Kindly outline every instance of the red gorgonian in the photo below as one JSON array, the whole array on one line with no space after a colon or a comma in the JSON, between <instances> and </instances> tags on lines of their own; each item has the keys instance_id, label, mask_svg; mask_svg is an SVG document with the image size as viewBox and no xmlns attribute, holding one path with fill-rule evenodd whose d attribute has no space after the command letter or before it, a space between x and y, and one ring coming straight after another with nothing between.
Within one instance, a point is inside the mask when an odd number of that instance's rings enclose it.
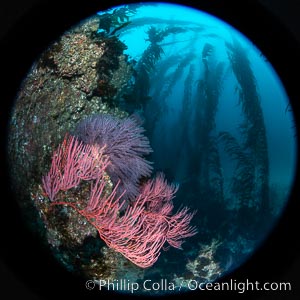
<instances>
[{"instance_id":1,"label":"red gorgonian","mask_svg":"<svg viewBox=\"0 0 300 300\"><path fill-rule=\"evenodd\" d=\"M128 205L124 208L126 200L122 198L125 191L120 196L117 192L120 181L115 184L111 192L108 193L106 169L111 163L108 156L104 154L104 147L92 146L82 143L73 136L66 136L63 142L53 154L50 170L42 179L44 191L51 201L51 205L65 205L71 207L88 220L97 230L102 240L111 248L118 252L138 266L144 268L152 266L157 260L163 247L167 243L171 246L180 249L184 238L194 236L197 232L195 227L190 226L190 222L195 212L189 212L187 206L181 209L173 215L173 198L179 186L170 184L169 186L162 173L155 178L149 180L141 186L139 195L132 199ZM79 207L78 203L65 201L55 201L57 193L61 190L65 191L79 185L82 180L92 181L89 198L83 209Z\"/></svg>"}]
</instances>

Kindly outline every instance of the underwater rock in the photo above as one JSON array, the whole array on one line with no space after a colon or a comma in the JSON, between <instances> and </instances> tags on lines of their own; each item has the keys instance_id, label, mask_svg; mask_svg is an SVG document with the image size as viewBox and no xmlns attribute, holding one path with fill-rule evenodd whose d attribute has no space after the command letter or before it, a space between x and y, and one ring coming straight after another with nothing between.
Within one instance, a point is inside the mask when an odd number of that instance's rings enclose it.
<instances>
[{"instance_id":1,"label":"underwater rock","mask_svg":"<svg viewBox=\"0 0 300 300\"><path fill-rule=\"evenodd\" d=\"M127 113L102 101L101 97L92 94L97 87L99 79L97 65L105 53L108 60L109 42L94 39L93 34L97 29L99 18L95 17L84 21L64 34L45 51L35 62L24 80L17 96L9 127L8 146L11 182L18 201L24 213L27 224L35 232L39 234L56 249L65 249L58 256L70 266L76 257L76 251L71 251L84 243L86 236L95 236L96 229L82 220L78 222L78 214L67 209L60 211L60 219L53 217L49 211L49 201L41 188L41 177L51 161L50 156L53 150L61 141L67 132L74 130L79 120L96 113L107 113L121 117L127 116ZM121 63L111 72L114 79L112 84L116 86L116 94L121 95L127 81L131 76L126 57L120 52L117 58ZM68 221L62 225L63 220ZM75 265L78 265L78 259Z\"/></svg>"}]
</instances>

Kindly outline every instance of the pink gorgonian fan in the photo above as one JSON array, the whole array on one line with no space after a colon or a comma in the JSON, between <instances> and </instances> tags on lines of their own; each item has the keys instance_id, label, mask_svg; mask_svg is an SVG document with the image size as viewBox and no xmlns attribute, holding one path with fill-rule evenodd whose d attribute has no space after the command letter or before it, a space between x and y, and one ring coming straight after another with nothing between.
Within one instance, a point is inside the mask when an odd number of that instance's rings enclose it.
<instances>
[{"instance_id":1,"label":"pink gorgonian fan","mask_svg":"<svg viewBox=\"0 0 300 300\"><path fill-rule=\"evenodd\" d=\"M87 181L95 179L102 175L102 174L109 164L109 160L107 156L103 155L103 151L104 147L101 148L96 145L87 145L79 141L74 136L66 135L63 141L54 152L52 158L52 163L49 172L42 178L43 188L45 192L52 202L55 198L56 194L61 190L66 191L78 185L82 179Z\"/></svg>"},{"instance_id":2,"label":"pink gorgonian fan","mask_svg":"<svg viewBox=\"0 0 300 300\"><path fill-rule=\"evenodd\" d=\"M120 182L119 180L110 193L107 178L104 174L109 163L107 157L103 155L102 148L96 148L84 144L69 135L54 153L50 170L43 180L43 187L47 195L52 201L52 205L66 205L71 207L88 220L98 231L100 237L108 246L121 254L135 264L143 268L150 267L156 262L165 243L176 248L180 248L184 238L195 235L197 230L189 225L194 213L189 213L186 207L172 215L173 205L172 200L178 188L175 184L169 186L161 173L155 179L149 180L143 185L138 196L131 201L127 208L123 209L126 199L124 195L125 191L120 195L118 190ZM54 201L56 193L60 190L67 190L79 184L81 180L93 180L89 198L86 205L83 209L79 208L78 203L59 201Z\"/></svg>"},{"instance_id":3,"label":"pink gorgonian fan","mask_svg":"<svg viewBox=\"0 0 300 300\"><path fill-rule=\"evenodd\" d=\"M168 185L161 175L156 178L148 181L144 186L144 190L131 205L127 207L124 214L120 217L120 211L126 200L120 201L122 197L116 195L118 184L114 187L112 192L108 195L105 191L107 183L104 178L98 178L95 184L92 186L89 200L87 206L83 209L79 209L75 203L65 202L55 202L51 205L65 205L70 206L87 219L98 231L100 237L109 247L120 253L129 260L141 268L146 268L152 266L157 260L166 241L172 247L180 248L184 238L195 235L197 232L195 228L189 225L194 213L189 213L188 208L184 208L175 214L171 215L173 206L171 200L177 187ZM152 194L156 190L161 190L164 194L157 196L165 203L161 207ZM148 205L151 200L158 205L155 208ZM147 195L145 191L149 192Z\"/></svg>"}]
</instances>

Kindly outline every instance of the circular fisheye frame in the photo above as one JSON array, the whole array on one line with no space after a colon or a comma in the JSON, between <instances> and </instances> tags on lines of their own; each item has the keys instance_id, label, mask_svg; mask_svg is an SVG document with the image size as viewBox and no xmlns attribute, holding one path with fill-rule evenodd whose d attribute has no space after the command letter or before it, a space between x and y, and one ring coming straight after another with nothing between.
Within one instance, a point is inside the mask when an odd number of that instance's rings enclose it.
<instances>
[{"instance_id":1,"label":"circular fisheye frame","mask_svg":"<svg viewBox=\"0 0 300 300\"><path fill-rule=\"evenodd\" d=\"M65 32L37 57L23 81L15 100L9 125L8 148L10 178L19 204L27 218L28 225L51 251L53 256L68 272L84 279L86 290L101 290L146 296L177 294L198 290L219 280L245 263L263 243L277 223L288 201L294 180L297 152L295 123L292 108L283 84L268 59L249 39L225 22L207 13L182 5L155 2L123 5L97 12Z\"/></svg>"}]
</instances>

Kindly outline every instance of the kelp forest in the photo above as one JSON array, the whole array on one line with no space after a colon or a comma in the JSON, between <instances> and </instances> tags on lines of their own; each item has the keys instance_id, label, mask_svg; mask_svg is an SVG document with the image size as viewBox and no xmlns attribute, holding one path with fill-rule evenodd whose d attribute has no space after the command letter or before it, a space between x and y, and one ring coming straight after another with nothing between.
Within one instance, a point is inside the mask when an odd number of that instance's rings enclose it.
<instances>
[{"instance_id":1,"label":"kelp forest","mask_svg":"<svg viewBox=\"0 0 300 300\"><path fill-rule=\"evenodd\" d=\"M164 172L166 176L180 185L177 198L181 202L197 207L197 216L196 220L200 238L203 243L209 243L213 235L222 237L223 245L230 244L243 248L244 253L249 253L265 234L275 217L270 188L269 152L264 112L262 106L262 100L248 49L239 38L233 35L223 41L211 28L198 25L178 24L153 18L145 19L143 24L138 18L120 30L120 40L124 39L126 44L127 31L142 27L145 35L145 48L134 58L134 75L131 84L124 95L116 101L127 111L137 115L143 120L147 135L154 150L151 156L155 170ZM220 125L220 119L230 119L230 108L220 110L220 101L227 103L239 115L231 130L224 130ZM229 247L231 254L236 251ZM233 90L228 93L228 86Z\"/></svg>"}]
</instances>

